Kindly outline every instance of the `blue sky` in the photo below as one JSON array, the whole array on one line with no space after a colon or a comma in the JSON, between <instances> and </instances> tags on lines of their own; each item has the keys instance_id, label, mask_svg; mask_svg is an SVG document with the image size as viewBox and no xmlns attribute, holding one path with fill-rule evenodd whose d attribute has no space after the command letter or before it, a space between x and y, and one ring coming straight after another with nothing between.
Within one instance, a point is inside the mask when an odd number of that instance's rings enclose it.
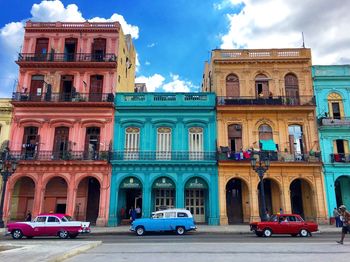
<instances>
[{"instance_id":1,"label":"blue sky","mask_svg":"<svg viewBox=\"0 0 350 262\"><path fill-rule=\"evenodd\" d=\"M23 39L23 21L29 19L41 21L80 21L86 19L95 19L118 20L122 24L124 32L132 32L139 62L137 80L147 82L150 91L197 91L201 83L204 61L209 59L211 50L217 48L263 48L286 47L301 47L301 32L304 32L307 46L313 49L314 64L350 63L350 20L346 13L350 8L350 1L330 2L326 0L310 0L301 2L297 0L181 0L76 0L72 1L64 0L45 1L37 0L0 0L1 15L0 20L0 76L0 96L10 96L17 75L18 68L14 61Z\"/></svg>"}]
</instances>

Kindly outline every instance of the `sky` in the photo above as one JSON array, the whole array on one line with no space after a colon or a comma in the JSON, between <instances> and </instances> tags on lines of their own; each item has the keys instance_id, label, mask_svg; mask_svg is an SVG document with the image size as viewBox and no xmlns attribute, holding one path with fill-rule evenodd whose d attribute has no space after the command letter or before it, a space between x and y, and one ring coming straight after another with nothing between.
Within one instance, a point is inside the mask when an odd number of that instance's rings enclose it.
<instances>
[{"instance_id":1,"label":"sky","mask_svg":"<svg viewBox=\"0 0 350 262\"><path fill-rule=\"evenodd\" d=\"M18 66L14 63L21 48L24 31L23 27L26 20L39 21L119 21L124 32L132 35L137 54L137 65L136 82L146 82L148 91L165 92L193 92L200 91L204 62L210 59L210 51L217 48L229 49L246 48L298 48L302 46L302 31L305 37L305 46L312 49L313 64L350 64L350 17L348 13L350 9L350 0L184 0L52 0L48 1L32 0L0 0L0 97L10 97L18 77Z\"/></svg>"}]
</instances>

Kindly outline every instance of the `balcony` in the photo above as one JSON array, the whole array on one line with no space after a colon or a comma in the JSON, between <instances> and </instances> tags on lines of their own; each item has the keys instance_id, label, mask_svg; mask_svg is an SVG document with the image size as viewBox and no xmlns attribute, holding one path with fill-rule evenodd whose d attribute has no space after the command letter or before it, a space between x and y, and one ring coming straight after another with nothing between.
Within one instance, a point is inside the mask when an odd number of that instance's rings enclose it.
<instances>
[{"instance_id":1,"label":"balcony","mask_svg":"<svg viewBox=\"0 0 350 262\"><path fill-rule=\"evenodd\" d=\"M236 97L219 96L217 99L217 105L222 106L229 106L233 105L246 106L258 105L259 106L315 106L316 104L314 96L310 96L290 97L280 96L263 98L259 98L250 96L250 97L246 96Z\"/></svg>"},{"instance_id":2,"label":"balcony","mask_svg":"<svg viewBox=\"0 0 350 262\"><path fill-rule=\"evenodd\" d=\"M330 127L335 126L344 126L349 127L350 125L350 117L333 118L331 117L321 117L323 118L319 118L319 125L322 126Z\"/></svg>"},{"instance_id":3,"label":"balcony","mask_svg":"<svg viewBox=\"0 0 350 262\"><path fill-rule=\"evenodd\" d=\"M330 154L331 158L331 162L334 163L350 163L350 154L340 153L336 154Z\"/></svg>"},{"instance_id":4,"label":"balcony","mask_svg":"<svg viewBox=\"0 0 350 262\"><path fill-rule=\"evenodd\" d=\"M276 152L262 151L260 152L265 152L267 157L269 157L270 161L275 162L319 162L321 161L321 157L319 152L305 153L296 153L292 154L287 152ZM241 152L235 152L230 151L226 152L218 152L218 160L221 161L225 161L244 162L249 162L250 160L250 153L249 151Z\"/></svg>"},{"instance_id":5,"label":"balcony","mask_svg":"<svg viewBox=\"0 0 350 262\"><path fill-rule=\"evenodd\" d=\"M104 54L81 53L70 54L68 53L49 53L45 54L27 53L20 53L18 57L17 63L26 62L41 62L39 63L48 62L67 62L71 63L76 62L117 62L117 57L114 53Z\"/></svg>"},{"instance_id":6,"label":"balcony","mask_svg":"<svg viewBox=\"0 0 350 262\"><path fill-rule=\"evenodd\" d=\"M109 156L108 151L93 152L87 151L42 151L11 151L11 156L15 159L21 161L68 161L91 160L95 161L99 160L103 160L107 161Z\"/></svg>"},{"instance_id":7,"label":"balcony","mask_svg":"<svg viewBox=\"0 0 350 262\"><path fill-rule=\"evenodd\" d=\"M108 102L113 103L114 99L114 93L80 93L76 92L68 93L44 93L40 95L28 93L15 92L12 96L12 101L15 102Z\"/></svg>"},{"instance_id":8,"label":"balcony","mask_svg":"<svg viewBox=\"0 0 350 262\"><path fill-rule=\"evenodd\" d=\"M164 161L207 161L211 160L212 161L216 161L216 152L196 152L174 151L170 152L148 151L117 151L110 154L110 160L113 161L155 161L159 162Z\"/></svg>"}]
</instances>

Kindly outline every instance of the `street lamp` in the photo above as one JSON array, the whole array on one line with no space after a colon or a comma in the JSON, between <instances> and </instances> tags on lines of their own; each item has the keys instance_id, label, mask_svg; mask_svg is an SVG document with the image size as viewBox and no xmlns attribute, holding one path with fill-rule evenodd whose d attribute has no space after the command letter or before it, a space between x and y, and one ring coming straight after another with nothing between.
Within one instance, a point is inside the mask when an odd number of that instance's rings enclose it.
<instances>
[{"instance_id":1,"label":"street lamp","mask_svg":"<svg viewBox=\"0 0 350 262\"><path fill-rule=\"evenodd\" d=\"M11 157L10 152L8 148L6 148L1 154L0 167L0 171L2 178L3 183L2 190L0 206L0 228L4 228L3 213L4 201L6 189L6 186L8 178L15 172L17 165L17 164L16 160Z\"/></svg>"},{"instance_id":2,"label":"street lamp","mask_svg":"<svg viewBox=\"0 0 350 262\"><path fill-rule=\"evenodd\" d=\"M269 153L267 152L255 152L253 151L251 155L250 162L251 160L251 165L254 171L258 174L260 181L260 190L261 198L260 196L261 202L261 212L260 210L261 221L265 221L267 220L266 213L266 207L265 196L263 179L264 175L269 168L270 164Z\"/></svg>"}]
</instances>

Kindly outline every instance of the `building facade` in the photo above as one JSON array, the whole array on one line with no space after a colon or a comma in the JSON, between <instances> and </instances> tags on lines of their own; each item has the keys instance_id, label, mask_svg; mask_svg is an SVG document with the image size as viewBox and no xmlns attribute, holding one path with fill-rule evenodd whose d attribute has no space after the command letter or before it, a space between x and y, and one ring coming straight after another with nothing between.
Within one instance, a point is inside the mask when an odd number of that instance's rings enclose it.
<instances>
[{"instance_id":1,"label":"building facade","mask_svg":"<svg viewBox=\"0 0 350 262\"><path fill-rule=\"evenodd\" d=\"M111 146L114 117L114 92L119 91L134 91L135 53L130 36L124 36L119 23L70 23L60 22L52 23L27 21L25 29L23 48L16 62L19 66L18 87L12 98L13 112L13 121L11 129L10 146L11 154L17 158L19 162L16 172L9 178L4 210L6 220L23 219L27 211L31 211L33 215L44 212L57 212L70 214L79 219L86 220L98 225L106 225L108 216L110 181L111 170L108 161L108 152Z\"/></svg>"},{"instance_id":2,"label":"building facade","mask_svg":"<svg viewBox=\"0 0 350 262\"><path fill-rule=\"evenodd\" d=\"M198 223L218 224L218 181L215 150L216 146L216 128L215 95L211 93L122 93L116 95L116 106L113 153L111 157L112 171L110 198L109 225L113 226L122 223L130 217L128 212L131 207L142 209L142 216L149 217L153 211L172 207L189 209Z\"/></svg>"},{"instance_id":3,"label":"building facade","mask_svg":"<svg viewBox=\"0 0 350 262\"><path fill-rule=\"evenodd\" d=\"M0 152L6 148L9 144L10 129L12 113L12 105L10 104L10 100L5 98L0 98ZM2 179L0 179L0 194L2 191Z\"/></svg>"},{"instance_id":4,"label":"building facade","mask_svg":"<svg viewBox=\"0 0 350 262\"><path fill-rule=\"evenodd\" d=\"M217 143L219 155L218 167L219 175L220 224L232 224L259 220L260 211L259 188L259 178L252 168L249 160L252 152L257 151L269 153L271 165L264 177L264 186L266 197L267 213L276 213L282 208L284 212L301 214L305 219L312 219L324 224L327 220L327 212L320 156L315 111L315 105L311 74L311 50L305 49L298 49L226 50L213 50L211 60L205 64L202 86L202 90L206 92L215 92L217 96L217 118L218 136Z\"/></svg>"},{"instance_id":5,"label":"building facade","mask_svg":"<svg viewBox=\"0 0 350 262\"><path fill-rule=\"evenodd\" d=\"M329 215L331 218L333 209L343 204L350 207L350 156L349 152L350 130L350 65L320 66L315 65L312 69L314 87L317 103L317 114L319 126L319 130L320 144L324 166L325 188L328 201L328 209Z\"/></svg>"}]
</instances>

